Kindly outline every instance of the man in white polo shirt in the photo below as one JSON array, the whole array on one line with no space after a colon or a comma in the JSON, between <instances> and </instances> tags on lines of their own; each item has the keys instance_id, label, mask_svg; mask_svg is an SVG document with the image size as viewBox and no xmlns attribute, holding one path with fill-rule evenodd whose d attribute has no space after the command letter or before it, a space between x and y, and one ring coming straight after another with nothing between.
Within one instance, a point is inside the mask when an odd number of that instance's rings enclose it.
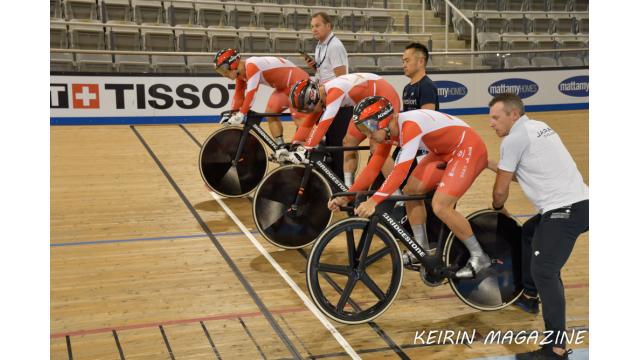
<instances>
[{"instance_id":1,"label":"man in white polo shirt","mask_svg":"<svg viewBox=\"0 0 640 360\"><path fill-rule=\"evenodd\" d=\"M488 167L497 173L493 190L493 209L502 210L509 194L510 181L517 181L528 198L538 210L538 214L530 219L522 227L522 281L525 292L518 305L530 313L538 313L538 302L542 303L546 334L552 334L542 348L533 352L517 355L516 359L568 359L564 335L566 325L564 288L560 275L561 270L568 259L579 235L588 230L588 189L574 161L557 133L543 122L530 119L525 115L523 101L515 94L505 93L494 97L490 103L490 125L499 137L503 138L500 149L500 159L498 163L490 161Z\"/></svg>"},{"instance_id":2,"label":"man in white polo shirt","mask_svg":"<svg viewBox=\"0 0 640 360\"><path fill-rule=\"evenodd\" d=\"M318 42L315 51L315 61L309 58L306 58L307 63L311 69L315 69L315 80L321 85L337 77L348 73L348 56L345 47L332 31L333 25L328 14L324 12L314 13L311 20L311 29L313 36ZM328 146L342 146L353 112L353 107L341 107L325 136L326 136L325 144ZM335 173L344 181L343 160L343 152L336 152L332 154L333 160L330 166Z\"/></svg>"}]
</instances>

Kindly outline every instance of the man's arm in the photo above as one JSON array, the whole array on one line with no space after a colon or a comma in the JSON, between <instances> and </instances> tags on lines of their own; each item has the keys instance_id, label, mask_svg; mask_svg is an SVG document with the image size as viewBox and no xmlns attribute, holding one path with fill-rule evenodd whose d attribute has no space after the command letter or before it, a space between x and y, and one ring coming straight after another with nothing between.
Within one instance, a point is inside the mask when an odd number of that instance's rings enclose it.
<instances>
[{"instance_id":1,"label":"man's arm","mask_svg":"<svg viewBox=\"0 0 640 360\"><path fill-rule=\"evenodd\" d=\"M499 209L503 207L509 195L509 185L513 178L514 173L498 169L493 189L493 199L492 206Z\"/></svg>"},{"instance_id":2,"label":"man's arm","mask_svg":"<svg viewBox=\"0 0 640 360\"><path fill-rule=\"evenodd\" d=\"M421 109L436 110L435 107L435 103L426 103L421 106Z\"/></svg>"},{"instance_id":3,"label":"man's arm","mask_svg":"<svg viewBox=\"0 0 640 360\"><path fill-rule=\"evenodd\" d=\"M343 66L339 66L333 69L334 73L336 77L347 74L347 69L346 65L341 65Z\"/></svg>"}]
</instances>

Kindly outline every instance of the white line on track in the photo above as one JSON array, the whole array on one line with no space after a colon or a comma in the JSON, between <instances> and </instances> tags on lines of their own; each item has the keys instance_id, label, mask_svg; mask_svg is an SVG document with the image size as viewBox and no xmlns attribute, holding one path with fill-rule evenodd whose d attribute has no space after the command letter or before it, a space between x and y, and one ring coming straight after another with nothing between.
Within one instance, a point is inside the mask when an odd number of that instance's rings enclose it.
<instances>
[{"instance_id":1,"label":"white line on track","mask_svg":"<svg viewBox=\"0 0 640 360\"><path fill-rule=\"evenodd\" d=\"M245 235L253 244L257 249L270 263L278 273L299 297L310 311L324 326L333 336L346 352L350 355L352 359L361 359L359 356L347 341L331 323L316 307L306 295L279 264L272 257L240 220L222 200L220 196L214 192L210 192L211 195L231 218Z\"/></svg>"}]
</instances>

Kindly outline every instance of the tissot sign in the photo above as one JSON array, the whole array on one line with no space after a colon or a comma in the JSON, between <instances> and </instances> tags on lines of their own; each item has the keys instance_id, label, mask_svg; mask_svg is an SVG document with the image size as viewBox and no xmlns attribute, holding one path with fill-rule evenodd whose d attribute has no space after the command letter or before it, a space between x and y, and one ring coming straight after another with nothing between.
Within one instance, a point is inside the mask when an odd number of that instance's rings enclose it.
<instances>
[{"instance_id":1,"label":"tissot sign","mask_svg":"<svg viewBox=\"0 0 640 360\"><path fill-rule=\"evenodd\" d=\"M230 109L235 90L235 82L221 77L195 76L178 77L172 76L119 76L51 75L50 80L50 125L165 123L217 122L221 112ZM541 111L585 108L588 104L588 69L562 70L429 74L437 86L442 111L455 115L488 113L487 105L493 96L504 91L516 92L524 99L528 111ZM252 108L259 112L264 111L273 88L260 86ZM410 81L403 75L384 75L384 79L390 82L398 94L402 94L404 86Z\"/></svg>"}]
</instances>

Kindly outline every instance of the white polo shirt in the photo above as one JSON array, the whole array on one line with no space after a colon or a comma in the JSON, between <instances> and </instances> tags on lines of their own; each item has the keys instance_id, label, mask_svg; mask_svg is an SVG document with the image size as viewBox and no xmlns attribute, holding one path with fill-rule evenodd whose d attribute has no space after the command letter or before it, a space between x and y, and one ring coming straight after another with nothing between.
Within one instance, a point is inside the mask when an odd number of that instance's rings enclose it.
<instances>
[{"instance_id":1,"label":"white polo shirt","mask_svg":"<svg viewBox=\"0 0 640 360\"><path fill-rule=\"evenodd\" d=\"M333 79L336 77L334 69L341 66L346 66L347 72L348 74L348 58L346 50L341 41L331 32L324 41L317 44L315 51L315 60L318 67L316 71L315 79L321 84Z\"/></svg>"},{"instance_id":2,"label":"white polo shirt","mask_svg":"<svg viewBox=\"0 0 640 360\"><path fill-rule=\"evenodd\" d=\"M563 144L558 134L544 122L529 119L525 114L515 122L508 135L501 142L499 169L514 173L523 191L528 198L541 213L567 206L580 201L588 199L588 187L585 183L573 159Z\"/></svg>"}]
</instances>

